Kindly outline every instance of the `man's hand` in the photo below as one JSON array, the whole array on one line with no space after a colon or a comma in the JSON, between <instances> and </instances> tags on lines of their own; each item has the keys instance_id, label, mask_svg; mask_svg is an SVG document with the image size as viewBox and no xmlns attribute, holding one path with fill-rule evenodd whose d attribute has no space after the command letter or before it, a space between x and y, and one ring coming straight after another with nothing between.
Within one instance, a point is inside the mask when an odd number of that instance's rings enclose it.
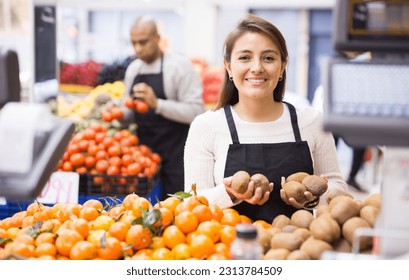
<instances>
[{"instance_id":1,"label":"man's hand","mask_svg":"<svg viewBox=\"0 0 409 280\"><path fill-rule=\"evenodd\" d=\"M149 106L151 108L155 110L157 106L157 98L154 91L153 91L152 87L151 87L145 83L139 83L133 86L133 90L134 96L138 99L145 101Z\"/></svg>"}]
</instances>

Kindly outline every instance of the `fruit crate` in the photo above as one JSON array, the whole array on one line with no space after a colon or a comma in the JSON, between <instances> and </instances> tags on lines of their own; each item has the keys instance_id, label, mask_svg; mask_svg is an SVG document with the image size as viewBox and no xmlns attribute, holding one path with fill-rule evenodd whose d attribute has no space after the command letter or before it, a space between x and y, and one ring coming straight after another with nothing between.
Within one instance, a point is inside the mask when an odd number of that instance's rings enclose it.
<instances>
[{"instance_id":1,"label":"fruit crate","mask_svg":"<svg viewBox=\"0 0 409 280\"><path fill-rule=\"evenodd\" d=\"M156 203L159 198L160 200L162 187L161 186L158 172L151 178L144 176L130 176L116 175L94 174L80 174L78 203L83 204L86 200L93 199L97 199L104 203L109 203L112 201L106 198L109 197L115 197L116 201L120 203L127 194L134 193L147 198L152 203ZM0 204L0 220L10 217L16 213L26 209L34 200L12 200L6 199L6 204ZM47 204L45 205L52 206L51 204Z\"/></svg>"},{"instance_id":2,"label":"fruit crate","mask_svg":"<svg viewBox=\"0 0 409 280\"><path fill-rule=\"evenodd\" d=\"M155 186L157 186L159 182L159 177L158 172L150 178L146 176L131 176L117 175L95 174L85 173L87 174L80 174L79 194L89 196L112 196L123 197L131 193L135 193L141 196L145 197L150 195Z\"/></svg>"}]
</instances>

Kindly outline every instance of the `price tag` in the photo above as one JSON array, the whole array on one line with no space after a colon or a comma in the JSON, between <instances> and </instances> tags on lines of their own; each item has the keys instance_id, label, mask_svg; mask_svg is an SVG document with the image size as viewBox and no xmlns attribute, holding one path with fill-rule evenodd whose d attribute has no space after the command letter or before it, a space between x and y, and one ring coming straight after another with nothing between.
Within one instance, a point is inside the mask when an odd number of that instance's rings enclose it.
<instances>
[{"instance_id":1,"label":"price tag","mask_svg":"<svg viewBox=\"0 0 409 280\"><path fill-rule=\"evenodd\" d=\"M79 174L75 172L54 172L43 189L41 193L36 199L41 203L47 204L64 203L78 203L79 183Z\"/></svg>"}]
</instances>

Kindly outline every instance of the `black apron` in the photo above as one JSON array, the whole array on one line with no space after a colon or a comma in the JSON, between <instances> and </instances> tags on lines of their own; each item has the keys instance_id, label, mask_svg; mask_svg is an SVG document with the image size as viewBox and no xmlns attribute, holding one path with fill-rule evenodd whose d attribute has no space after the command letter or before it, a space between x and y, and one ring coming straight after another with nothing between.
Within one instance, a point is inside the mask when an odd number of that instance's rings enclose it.
<instances>
[{"instance_id":1,"label":"black apron","mask_svg":"<svg viewBox=\"0 0 409 280\"><path fill-rule=\"evenodd\" d=\"M189 125L169 120L155 113L153 109L149 109L147 113L141 114L134 111L134 120L137 125L137 134L141 143L146 145L161 156L162 159L160 173L160 178L162 186L162 193L159 199L164 200L168 194L173 194L178 191L183 191L184 187L184 174L183 161L184 147L189 129ZM156 74L139 74L134 78L133 85L144 82L153 88L157 98L162 99L167 99L165 94L163 82L163 54L161 58L160 73Z\"/></svg>"},{"instance_id":2,"label":"black apron","mask_svg":"<svg viewBox=\"0 0 409 280\"><path fill-rule=\"evenodd\" d=\"M283 202L280 196L281 182L281 177L287 177L291 174L302 171L313 175L313 166L308 143L301 140L296 111L293 105L283 102L287 104L290 112L292 128L295 138L295 142L276 143L244 144L240 144L236 128L231 111L230 105L225 105L224 109L233 143L229 145L225 169L224 177L232 176L236 172L240 170L245 170L251 175L258 173L264 174L270 181L274 183L274 188L267 202L261 206L250 204L244 201L234 207L239 213L247 216L253 220L263 220L271 223L276 216L283 214L289 217L298 209Z\"/></svg>"}]
</instances>

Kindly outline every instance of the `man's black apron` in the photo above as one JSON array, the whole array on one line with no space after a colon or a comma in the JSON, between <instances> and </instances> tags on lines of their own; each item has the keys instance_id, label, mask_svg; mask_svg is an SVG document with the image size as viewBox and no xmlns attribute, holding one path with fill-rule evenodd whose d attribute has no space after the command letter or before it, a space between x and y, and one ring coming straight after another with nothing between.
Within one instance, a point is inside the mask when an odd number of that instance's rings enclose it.
<instances>
[{"instance_id":1,"label":"man's black apron","mask_svg":"<svg viewBox=\"0 0 409 280\"><path fill-rule=\"evenodd\" d=\"M239 213L247 216L253 220L264 220L270 223L278 215L283 214L290 217L297 209L284 203L280 197L281 181L281 177L287 177L291 174L302 171L313 175L313 166L308 143L301 140L296 111L293 105L285 102L288 106L290 113L295 142L250 144L240 144L236 128L231 111L230 105L225 105L224 109L233 143L229 145L225 169L224 177L232 176L236 172L240 170L245 170L251 175L258 173L264 174L270 181L274 183L274 188L268 201L262 205L253 205L244 201L234 207Z\"/></svg>"},{"instance_id":2,"label":"man's black apron","mask_svg":"<svg viewBox=\"0 0 409 280\"><path fill-rule=\"evenodd\" d=\"M168 194L172 194L178 191L183 191L184 187L184 174L183 161L184 147L189 129L189 125L176 122L167 119L157 114L151 108L147 113L141 114L135 111L134 115L134 119L137 125L137 133L141 144L145 144L160 155L162 159L161 165L160 176L162 187L162 197L158 198L162 200L166 198ZM144 82L153 88L157 98L162 99L167 99L165 94L163 82L163 55L161 58L160 73L156 74L138 74L133 81L133 85Z\"/></svg>"}]
</instances>

